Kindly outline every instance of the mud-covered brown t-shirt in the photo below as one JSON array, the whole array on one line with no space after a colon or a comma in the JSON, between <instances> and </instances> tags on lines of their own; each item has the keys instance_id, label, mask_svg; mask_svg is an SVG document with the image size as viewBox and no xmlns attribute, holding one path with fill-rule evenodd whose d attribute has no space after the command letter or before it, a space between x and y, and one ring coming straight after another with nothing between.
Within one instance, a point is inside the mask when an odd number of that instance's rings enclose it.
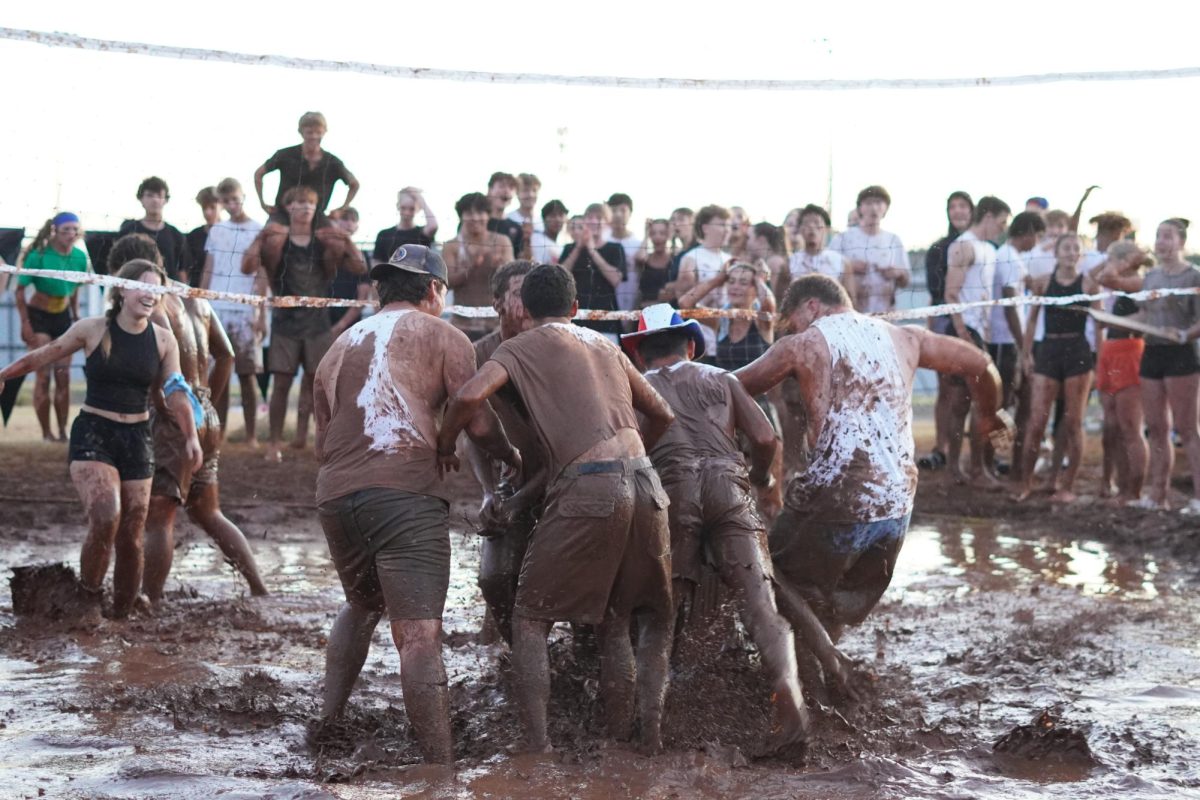
<instances>
[{"instance_id":1,"label":"mud-covered brown t-shirt","mask_svg":"<svg viewBox=\"0 0 1200 800\"><path fill-rule=\"evenodd\" d=\"M540 441L529 419L527 410L520 397L511 385L507 385L490 397L490 404L502 423L509 441L520 451L522 459L522 471L525 476L532 476L545 466L545 458ZM497 330L474 343L476 366L480 368L488 361L502 342L500 331Z\"/></svg>"},{"instance_id":2,"label":"mud-covered brown t-shirt","mask_svg":"<svg viewBox=\"0 0 1200 800\"><path fill-rule=\"evenodd\" d=\"M438 477L436 446L437 427L449 395L474 373L474 353L467 337L442 320L415 310L383 311L349 328L334 343L317 370L314 388L314 410L320 459L316 495L318 505L365 488L389 488L451 500L447 487Z\"/></svg>"},{"instance_id":3,"label":"mud-covered brown t-shirt","mask_svg":"<svg viewBox=\"0 0 1200 800\"><path fill-rule=\"evenodd\" d=\"M548 323L523 333L500 344L490 358L506 370L528 411L532 425L544 447L549 463L549 477L552 482L563 469L596 444L612 437L623 428L638 430L625 358L616 346L599 333L568 323Z\"/></svg>"},{"instance_id":4,"label":"mud-covered brown t-shirt","mask_svg":"<svg viewBox=\"0 0 1200 800\"><path fill-rule=\"evenodd\" d=\"M649 456L665 481L669 480L671 471L697 467L704 459L740 457L740 450L734 436L734 412L729 373L716 367L689 361L681 361L671 365L646 371L645 378L666 401L675 415L675 421L655 445Z\"/></svg>"}]
</instances>

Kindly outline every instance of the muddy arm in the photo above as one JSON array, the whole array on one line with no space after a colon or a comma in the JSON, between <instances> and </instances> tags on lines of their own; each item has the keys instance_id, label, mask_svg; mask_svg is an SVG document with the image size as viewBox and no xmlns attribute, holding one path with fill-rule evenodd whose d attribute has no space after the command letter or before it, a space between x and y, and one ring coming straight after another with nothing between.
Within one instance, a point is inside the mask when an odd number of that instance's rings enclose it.
<instances>
[{"instance_id":1,"label":"muddy arm","mask_svg":"<svg viewBox=\"0 0 1200 800\"><path fill-rule=\"evenodd\" d=\"M757 486L768 486L771 479L771 467L777 448L777 442L775 434L765 413L749 394L734 375L728 375L727 379L731 385L736 428L746 434L751 444L751 460L750 481Z\"/></svg>"}]
</instances>

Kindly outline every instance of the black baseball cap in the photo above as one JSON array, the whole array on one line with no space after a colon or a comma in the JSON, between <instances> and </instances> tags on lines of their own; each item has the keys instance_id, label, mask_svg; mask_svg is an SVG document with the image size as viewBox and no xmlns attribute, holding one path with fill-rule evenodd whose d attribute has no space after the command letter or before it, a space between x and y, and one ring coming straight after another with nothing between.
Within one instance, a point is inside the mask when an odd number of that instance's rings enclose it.
<instances>
[{"instance_id":1,"label":"black baseball cap","mask_svg":"<svg viewBox=\"0 0 1200 800\"><path fill-rule=\"evenodd\" d=\"M377 280L386 274L385 270L393 268L413 273L431 275L443 283L448 285L448 274L446 265L439 253L423 245L412 244L399 246L392 254L388 261L375 265L370 272L370 277Z\"/></svg>"}]
</instances>

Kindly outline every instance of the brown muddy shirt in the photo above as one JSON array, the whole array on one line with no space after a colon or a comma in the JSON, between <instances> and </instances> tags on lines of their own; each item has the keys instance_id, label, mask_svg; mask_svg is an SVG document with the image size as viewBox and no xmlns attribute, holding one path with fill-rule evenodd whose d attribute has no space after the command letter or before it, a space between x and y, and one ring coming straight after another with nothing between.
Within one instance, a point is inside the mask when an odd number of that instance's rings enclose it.
<instances>
[{"instance_id":1,"label":"brown muddy shirt","mask_svg":"<svg viewBox=\"0 0 1200 800\"><path fill-rule=\"evenodd\" d=\"M448 395L446 375L456 371L469 378L474 359L468 339L444 321L413 309L379 312L343 332L319 364L314 387L314 413L317 421L320 462L315 497L319 505L365 488L389 488L451 500L446 484L438 478L436 446L437 427Z\"/></svg>"},{"instance_id":2,"label":"brown muddy shirt","mask_svg":"<svg viewBox=\"0 0 1200 800\"><path fill-rule=\"evenodd\" d=\"M568 323L547 323L501 343L491 358L505 369L529 412L530 420L545 450L549 464L549 481L553 481L564 468L593 446L616 435L623 428L638 429L624 357L618 348L599 333Z\"/></svg>"},{"instance_id":3,"label":"brown muddy shirt","mask_svg":"<svg viewBox=\"0 0 1200 800\"><path fill-rule=\"evenodd\" d=\"M664 481L670 481L672 472L695 469L708 459L741 458L739 446L733 435L734 413L729 373L718 368L696 362L681 361L669 366L647 371L644 376L666 401L675 415L675 420L649 454Z\"/></svg>"},{"instance_id":4,"label":"brown muddy shirt","mask_svg":"<svg viewBox=\"0 0 1200 800\"><path fill-rule=\"evenodd\" d=\"M490 404L500 420L511 443L520 451L523 465L522 469L524 476L532 476L545 466L545 457L536 432L531 424L524 404L520 397L510 384L504 387L490 398ZM501 331L497 330L474 343L475 356L477 369L490 359L501 343Z\"/></svg>"}]
</instances>

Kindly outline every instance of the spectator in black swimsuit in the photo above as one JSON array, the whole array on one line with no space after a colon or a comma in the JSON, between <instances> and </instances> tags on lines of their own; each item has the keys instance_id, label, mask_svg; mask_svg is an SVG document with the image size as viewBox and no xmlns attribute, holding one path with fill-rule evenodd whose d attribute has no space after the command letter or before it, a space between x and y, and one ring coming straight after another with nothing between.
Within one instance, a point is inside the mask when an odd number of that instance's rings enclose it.
<instances>
[{"instance_id":1,"label":"spectator in black swimsuit","mask_svg":"<svg viewBox=\"0 0 1200 800\"><path fill-rule=\"evenodd\" d=\"M87 394L71 431L69 455L71 477L79 496L83 498L89 529L81 550L80 583L85 622L100 622L102 583L115 545L113 616L126 617L137 600L142 577L142 543L154 467L148 408L152 392L165 394L167 407L185 435L186 456L196 470L201 467L202 453L196 434L192 395L180 375L178 345L170 331L151 322L159 297L151 291L113 287L109 293L112 308L103 316L81 320L55 341L24 356L0 372L0 384L84 349L86 353ZM163 286L167 280L162 268L148 261L133 260L122 267L116 276L154 286Z\"/></svg>"},{"instance_id":2,"label":"spectator in black swimsuit","mask_svg":"<svg viewBox=\"0 0 1200 800\"><path fill-rule=\"evenodd\" d=\"M635 260L636 269L639 274L639 290L638 307L641 308L661 302L660 293L670 279L670 268L673 258L668 248L671 229L669 221L664 219L656 219L647 221L646 230L646 239L647 245Z\"/></svg>"},{"instance_id":3,"label":"spectator in black swimsuit","mask_svg":"<svg viewBox=\"0 0 1200 800\"><path fill-rule=\"evenodd\" d=\"M1088 317L1085 312L1089 305L1098 308L1099 304L1079 301L1066 306L1033 306L1027 325L1025 364L1033 364L1031 416L1022 453L1025 462L1022 466L1023 485L1018 500L1025 500L1034 490L1034 470L1040 443L1050 418L1051 408L1061 389L1065 390L1064 425L1068 466L1054 475L1052 502L1069 503L1075 500L1073 486L1083 453L1083 416L1093 377L1093 356L1085 333ZM1069 232L1059 237L1055 245L1056 266L1048 279L1033 288L1035 294L1050 297L1064 297L1095 292L1098 287L1078 270L1083 247L1078 236ZM1030 351L1039 313L1045 313L1044 337L1034 360Z\"/></svg>"}]
</instances>

